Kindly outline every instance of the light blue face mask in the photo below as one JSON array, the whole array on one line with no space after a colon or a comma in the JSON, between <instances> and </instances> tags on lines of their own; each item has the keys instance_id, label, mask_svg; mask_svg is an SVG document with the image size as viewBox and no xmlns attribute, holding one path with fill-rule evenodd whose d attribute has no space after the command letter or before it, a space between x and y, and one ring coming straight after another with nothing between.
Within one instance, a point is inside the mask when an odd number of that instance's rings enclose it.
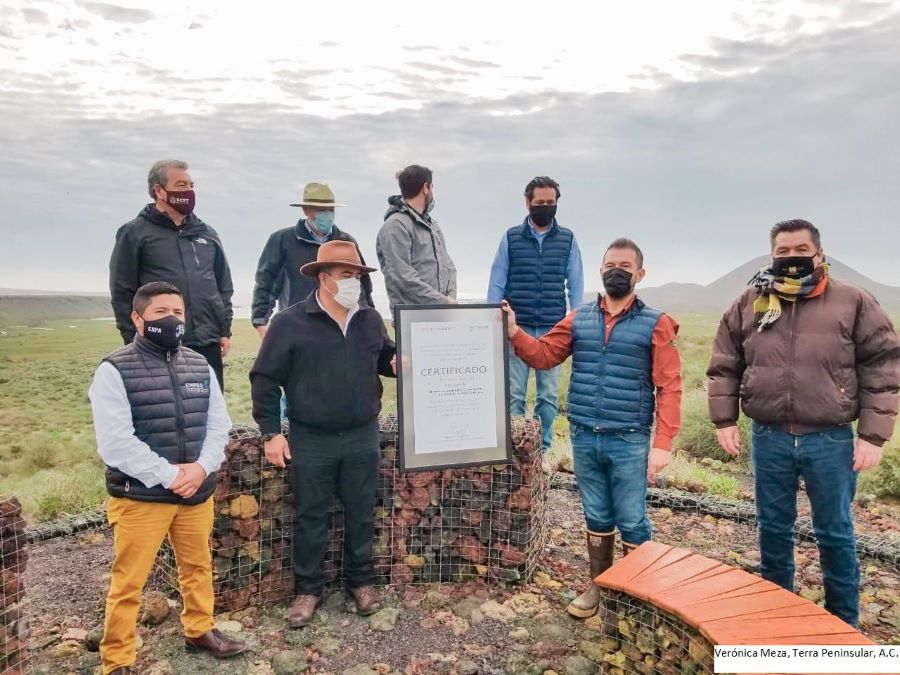
<instances>
[{"instance_id":1,"label":"light blue face mask","mask_svg":"<svg viewBox=\"0 0 900 675\"><path fill-rule=\"evenodd\" d=\"M330 234L333 228L335 215L333 211L320 211L316 213L313 223L314 227L321 232L326 234Z\"/></svg>"}]
</instances>

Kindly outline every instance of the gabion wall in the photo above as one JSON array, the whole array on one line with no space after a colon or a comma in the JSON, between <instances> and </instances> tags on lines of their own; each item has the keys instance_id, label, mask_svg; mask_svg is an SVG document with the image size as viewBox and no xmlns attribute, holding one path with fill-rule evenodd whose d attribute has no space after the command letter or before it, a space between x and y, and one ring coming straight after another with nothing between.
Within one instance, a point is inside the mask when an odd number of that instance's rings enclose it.
<instances>
[{"instance_id":1,"label":"gabion wall","mask_svg":"<svg viewBox=\"0 0 900 675\"><path fill-rule=\"evenodd\" d=\"M625 593L601 588L601 608L604 612L603 630L604 644L608 652L604 657L602 672L617 675L637 673L645 675L704 675L713 673L714 652L711 643L696 631L677 618L651 604L639 600Z\"/></svg>"},{"instance_id":2,"label":"gabion wall","mask_svg":"<svg viewBox=\"0 0 900 675\"><path fill-rule=\"evenodd\" d=\"M400 474L397 444L397 420L393 414L380 417L381 464L376 501L374 549L376 585L446 581L461 581L478 578L512 581L530 578L538 563L546 538L546 496L549 484L541 470L540 423L522 418L513 418L513 462L507 465ZM293 594L291 555L293 504L288 472L273 466L264 457L263 444L255 427L237 427L232 431L215 496L217 514L211 544L214 560L217 611L234 611L256 604L292 598ZM336 499L329 515L329 536L323 567L331 588L340 587L343 537L343 511ZM164 586L177 590L177 571L171 549L165 544L156 565Z\"/></svg>"},{"instance_id":3,"label":"gabion wall","mask_svg":"<svg viewBox=\"0 0 900 675\"><path fill-rule=\"evenodd\" d=\"M22 506L15 497L0 498L0 675L17 675L30 672L27 645L29 634L23 610L25 591L24 577L26 563L28 559L26 524L21 516Z\"/></svg>"}]
</instances>

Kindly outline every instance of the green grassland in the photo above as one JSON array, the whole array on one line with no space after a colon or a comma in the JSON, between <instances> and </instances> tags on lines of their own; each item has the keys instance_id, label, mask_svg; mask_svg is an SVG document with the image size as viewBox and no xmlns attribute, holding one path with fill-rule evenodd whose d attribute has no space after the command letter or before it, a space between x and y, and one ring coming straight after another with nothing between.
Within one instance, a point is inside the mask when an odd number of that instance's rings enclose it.
<instances>
[{"instance_id":1,"label":"green grassland","mask_svg":"<svg viewBox=\"0 0 900 675\"><path fill-rule=\"evenodd\" d=\"M103 473L96 451L87 392L93 371L105 354L122 344L112 321L72 320L43 321L38 328L6 327L0 333L0 494L16 493L23 502L30 519L45 519L94 507L104 500ZM699 484L711 491L732 497L737 492L732 472L717 473L694 461L701 458L728 459L716 446L714 429L708 423L703 385L710 344L719 317L709 315L682 316L679 342L683 360L684 388L683 429L675 444L680 458L669 471L671 481ZM226 395L230 414L235 424L252 422L248 373L259 345L259 338L247 320L236 321L232 350L226 361ZM900 434L895 434L886 460L879 470L865 475L859 491L900 497ZM562 461L569 452L566 421L561 417L557 419L554 456ZM384 409L395 410L396 389L393 380L385 381ZM563 369L560 403L564 406L570 369L568 362Z\"/></svg>"}]
</instances>

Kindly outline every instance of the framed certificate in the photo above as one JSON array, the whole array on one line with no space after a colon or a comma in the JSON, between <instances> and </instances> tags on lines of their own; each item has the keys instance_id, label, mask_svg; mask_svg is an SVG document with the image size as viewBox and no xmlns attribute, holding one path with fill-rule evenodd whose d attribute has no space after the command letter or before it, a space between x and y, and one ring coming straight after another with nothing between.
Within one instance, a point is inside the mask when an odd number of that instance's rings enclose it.
<instances>
[{"instance_id":1,"label":"framed certificate","mask_svg":"<svg viewBox=\"0 0 900 675\"><path fill-rule=\"evenodd\" d=\"M402 472L466 466L509 463L512 456L509 407L508 345L505 313L495 304L462 304L458 305L399 305L395 307L395 329L398 354L398 407L400 467Z\"/></svg>"}]
</instances>

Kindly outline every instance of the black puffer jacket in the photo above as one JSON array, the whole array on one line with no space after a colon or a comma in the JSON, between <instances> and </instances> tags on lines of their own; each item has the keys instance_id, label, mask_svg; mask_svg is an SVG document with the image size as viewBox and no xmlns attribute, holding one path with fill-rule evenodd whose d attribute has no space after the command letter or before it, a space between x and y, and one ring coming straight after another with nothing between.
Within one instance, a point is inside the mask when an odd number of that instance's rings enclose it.
<instances>
[{"instance_id":1,"label":"black puffer jacket","mask_svg":"<svg viewBox=\"0 0 900 675\"><path fill-rule=\"evenodd\" d=\"M147 282L162 281L173 283L183 294L186 307L185 345L207 346L231 335L233 286L230 271L219 236L211 227L192 214L185 219L181 227L177 227L171 219L149 203L136 217L118 230L109 265L111 301L117 325L126 344L134 340L135 328L131 320L132 300L138 288Z\"/></svg>"}]
</instances>

